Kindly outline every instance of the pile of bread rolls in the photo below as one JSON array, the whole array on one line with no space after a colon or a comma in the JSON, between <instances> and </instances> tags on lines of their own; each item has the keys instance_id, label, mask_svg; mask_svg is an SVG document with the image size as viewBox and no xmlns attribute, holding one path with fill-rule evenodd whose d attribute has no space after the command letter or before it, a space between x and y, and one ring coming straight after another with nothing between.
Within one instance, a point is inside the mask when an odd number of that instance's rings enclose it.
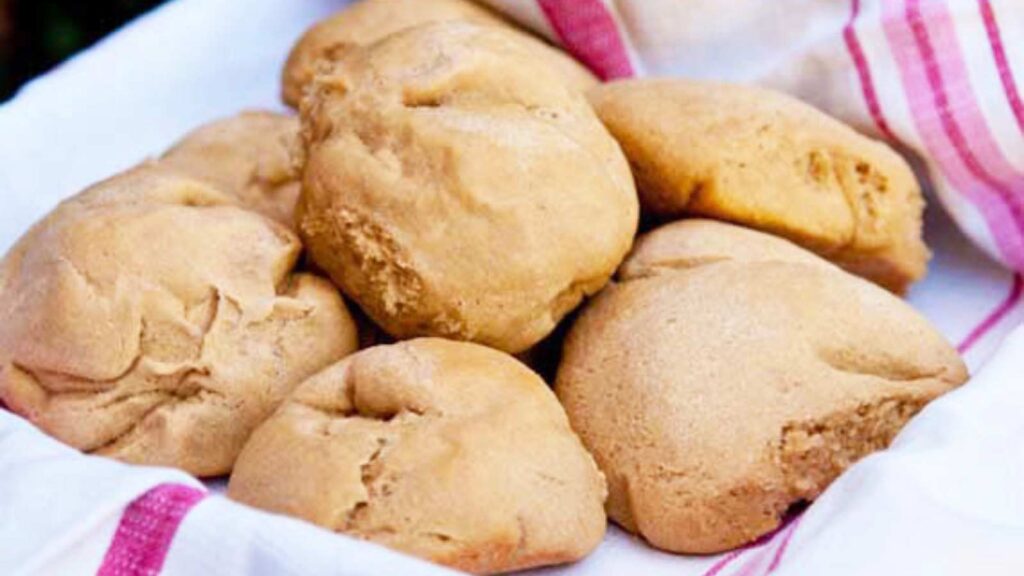
<instances>
[{"instance_id":1,"label":"pile of bread rolls","mask_svg":"<svg viewBox=\"0 0 1024 576\"><path fill-rule=\"evenodd\" d=\"M0 265L0 399L49 434L85 452L134 463L173 466L204 477L230 474L229 497L474 573L496 573L579 560L599 545L609 518L658 548L681 553L713 553L743 545L776 528L791 505L812 500L853 462L887 445L915 412L968 377L957 352L898 296L924 274L929 254L922 240L923 196L907 163L893 151L795 99L759 88L667 78L600 83L571 58L467 0L363 0L309 30L292 51L283 74L283 95L299 116L252 111L199 128L164 154L64 201L23 236ZM527 362L563 345L550 387Z\"/></svg>"}]
</instances>

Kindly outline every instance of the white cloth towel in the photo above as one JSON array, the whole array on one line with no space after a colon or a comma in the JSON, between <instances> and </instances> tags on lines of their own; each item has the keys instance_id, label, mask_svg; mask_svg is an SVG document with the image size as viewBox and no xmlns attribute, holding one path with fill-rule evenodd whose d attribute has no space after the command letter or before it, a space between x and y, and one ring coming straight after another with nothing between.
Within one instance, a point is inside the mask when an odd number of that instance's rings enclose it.
<instances>
[{"instance_id":1,"label":"white cloth towel","mask_svg":"<svg viewBox=\"0 0 1024 576\"><path fill-rule=\"evenodd\" d=\"M967 385L933 403L905 429L892 449L859 462L800 517L760 544L717 557L688 557L659 553L612 527L602 546L584 562L542 572L572 574L908 574L1024 574L1024 349L1024 331L1005 338L1022 319L1021 281L981 252L1016 267L1017 249L1015 171L1024 169L1020 130L1002 70L1024 65L1019 48L1024 7L1020 1L847 2L800 0L714 2L710 0L490 0L540 32L562 42L605 75L660 73L764 82L794 92L866 130L893 136L922 156L951 220L936 203L928 210L928 239L936 253L928 278L913 288L909 300L963 349L974 376ZM195 125L248 107L278 108L278 74L288 48L306 26L346 4L340 0L178 0L146 16L32 84L0 109L0 251L63 197L159 152ZM444 574L442 569L290 519L255 511L204 492L200 482L172 470L128 466L80 454L55 442L16 416L0 410L0 574L42 574ZM920 21L931 35L932 57L922 78L907 54L922 53ZM987 14L998 21L1005 68L1000 67ZM975 154L973 167L954 141L957 129ZM943 113L934 76L939 69L947 106ZM948 57L950 42L970 48ZM972 94L985 126L964 94ZM863 67L869 68L871 89L867 91ZM957 224L982 248L974 249Z\"/></svg>"}]
</instances>

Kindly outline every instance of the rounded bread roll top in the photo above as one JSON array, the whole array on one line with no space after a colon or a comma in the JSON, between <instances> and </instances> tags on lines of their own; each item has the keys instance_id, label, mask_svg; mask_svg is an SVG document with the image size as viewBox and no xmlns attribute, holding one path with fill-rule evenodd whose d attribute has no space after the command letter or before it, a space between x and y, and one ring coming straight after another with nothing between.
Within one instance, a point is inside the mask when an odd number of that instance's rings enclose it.
<instances>
[{"instance_id":1,"label":"rounded bread roll top","mask_svg":"<svg viewBox=\"0 0 1024 576\"><path fill-rule=\"evenodd\" d=\"M633 168L643 210L660 219L690 215L708 217L740 224L788 238L849 270L900 294L925 273L929 252L922 239L923 196L909 165L885 144L866 137L807 104L783 94L756 87L674 79L624 80L596 87L587 94L599 116L620 143Z\"/></svg>"},{"instance_id":2,"label":"rounded bread roll top","mask_svg":"<svg viewBox=\"0 0 1024 576\"><path fill-rule=\"evenodd\" d=\"M240 457L228 488L229 497L258 507L303 518L330 529L369 540L446 565L476 573L504 572L580 559L598 545L605 531L604 479L572 430L554 395L538 376L506 354L474 344L426 338L363 350L306 381L269 421L256 431Z\"/></svg>"},{"instance_id":3,"label":"rounded bread roll top","mask_svg":"<svg viewBox=\"0 0 1024 576\"><path fill-rule=\"evenodd\" d=\"M525 350L549 333L566 313L605 284L630 247L638 219L638 204L626 160L583 97L563 85L555 71L537 60L505 31L462 23L442 23L413 28L351 53L317 78L301 112L308 157L297 215L299 230L315 262L384 329L396 337L435 336L474 341L513 353Z\"/></svg>"},{"instance_id":4,"label":"rounded bread roll top","mask_svg":"<svg viewBox=\"0 0 1024 576\"><path fill-rule=\"evenodd\" d=\"M322 278L292 272L301 248L294 234L269 219L238 207L234 198L208 185L155 165L145 165L105 181L62 203L23 237L0 264L0 397L8 406L60 440L86 452L114 457L131 463L174 466L201 477L228 473L249 432L304 378L356 349L355 327L337 290Z\"/></svg>"},{"instance_id":5,"label":"rounded bread roll top","mask_svg":"<svg viewBox=\"0 0 1024 576\"><path fill-rule=\"evenodd\" d=\"M815 498L833 479L861 457L887 446L906 421L928 402L965 381L968 373L956 352L917 312L893 295L785 241L723 223L708 221L677 221L641 238L623 268L622 279L590 302L569 333L555 387L573 426L609 479L608 513L616 522L662 549L690 553L713 553L743 545L776 528L790 505Z\"/></svg>"},{"instance_id":6,"label":"rounded bread roll top","mask_svg":"<svg viewBox=\"0 0 1024 576\"><path fill-rule=\"evenodd\" d=\"M582 65L566 54L516 27L494 12L469 0L362 0L352 4L334 15L317 23L304 33L292 49L282 72L282 99L288 105L298 108L305 91L311 83L318 69L326 65L326 61L342 58L349 50L373 43L393 33L420 25L435 22L463 21L478 25L498 27L514 34L522 44L532 50L535 56L557 69L566 83L576 89L585 90L597 84L597 79Z\"/></svg>"},{"instance_id":7,"label":"rounded bread roll top","mask_svg":"<svg viewBox=\"0 0 1024 576\"><path fill-rule=\"evenodd\" d=\"M160 164L190 177L207 182L236 197L244 206L267 216L289 227L294 227L294 211L300 190L300 171L293 158L300 151L299 120L293 116L261 111L246 111L234 116L210 122L191 132L161 157Z\"/></svg>"}]
</instances>

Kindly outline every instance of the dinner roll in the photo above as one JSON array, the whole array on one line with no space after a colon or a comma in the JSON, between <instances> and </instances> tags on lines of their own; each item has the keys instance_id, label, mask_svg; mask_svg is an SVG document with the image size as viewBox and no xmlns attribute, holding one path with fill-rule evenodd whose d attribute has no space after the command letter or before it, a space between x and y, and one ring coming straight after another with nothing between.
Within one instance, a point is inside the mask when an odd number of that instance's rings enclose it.
<instances>
[{"instance_id":1,"label":"dinner roll","mask_svg":"<svg viewBox=\"0 0 1024 576\"><path fill-rule=\"evenodd\" d=\"M721 222L680 220L643 237L623 268L625 275L588 304L568 335L555 389L574 427L608 478L608 513L618 524L665 550L689 553L714 553L747 544L777 527L790 505L814 499L845 469L871 452L885 448L908 420L928 402L964 382L968 375L956 351L925 319L891 293L850 274L785 241Z\"/></svg>"},{"instance_id":2,"label":"dinner roll","mask_svg":"<svg viewBox=\"0 0 1024 576\"><path fill-rule=\"evenodd\" d=\"M571 429L553 393L538 376L507 354L474 344L426 338L366 349L325 370L300 386L278 412L255 432L239 458L227 491L231 498L257 507L302 518L328 528L473 573L497 573L577 560L598 546L607 524L602 506L606 492L603 478Z\"/></svg>"},{"instance_id":3,"label":"dinner roll","mask_svg":"<svg viewBox=\"0 0 1024 576\"><path fill-rule=\"evenodd\" d=\"M156 165L145 165L97 184L63 203L25 234L0 265L0 400L56 438L83 451L141 464L174 466L203 477L228 473L247 436L301 380L356 349L356 329L337 290L327 281L312 275L292 272L301 249L296 235L274 221L240 207L229 194Z\"/></svg>"},{"instance_id":4,"label":"dinner roll","mask_svg":"<svg viewBox=\"0 0 1024 576\"><path fill-rule=\"evenodd\" d=\"M440 23L409 29L351 53L317 78L301 112L307 157L297 217L300 232L314 261L385 330L396 337L435 336L479 342L511 353L523 351L548 334L566 313L605 284L630 247L638 222L638 204L628 166L620 150L580 95L564 86L555 70L539 61L506 31L462 23Z\"/></svg>"},{"instance_id":5,"label":"dinner roll","mask_svg":"<svg viewBox=\"0 0 1024 576\"><path fill-rule=\"evenodd\" d=\"M633 168L643 209L655 218L670 219L685 215L697 215L737 223L783 236L899 294L924 275L929 253L922 239L923 196L908 163L886 145L864 136L814 108L787 95L756 87L673 79L625 80L595 88L588 95L598 114L619 141Z\"/></svg>"}]
</instances>

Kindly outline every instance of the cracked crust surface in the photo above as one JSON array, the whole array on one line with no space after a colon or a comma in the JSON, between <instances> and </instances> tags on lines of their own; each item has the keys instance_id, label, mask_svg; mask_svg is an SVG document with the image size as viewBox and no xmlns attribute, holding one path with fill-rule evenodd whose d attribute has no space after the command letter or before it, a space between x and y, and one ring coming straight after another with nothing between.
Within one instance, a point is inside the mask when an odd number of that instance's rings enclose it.
<instances>
[{"instance_id":1,"label":"cracked crust surface","mask_svg":"<svg viewBox=\"0 0 1024 576\"><path fill-rule=\"evenodd\" d=\"M929 252L922 239L923 196L909 165L885 144L866 137L803 102L780 93L754 87L706 82L662 79L621 81L594 88L588 95L599 116L620 143L633 168L643 210L661 219L690 215L708 217L745 225L788 238L849 270L900 294L925 273Z\"/></svg>"},{"instance_id":2,"label":"cracked crust surface","mask_svg":"<svg viewBox=\"0 0 1024 576\"><path fill-rule=\"evenodd\" d=\"M497 14L468 0L362 0L351 5L307 30L292 49L282 72L282 100L297 109L305 91L312 82L318 68L325 64L321 61L341 58L350 50L373 43L395 32L431 22L464 21L483 26L499 27L515 35L518 41L560 72L563 81L576 89L585 90L597 84L596 78L583 66L566 54L516 27Z\"/></svg>"},{"instance_id":3,"label":"cracked crust surface","mask_svg":"<svg viewBox=\"0 0 1024 576\"><path fill-rule=\"evenodd\" d=\"M621 281L608 287L587 306L567 338L555 388L572 424L605 473L609 484L608 513L616 522L665 550L706 554L741 546L776 528L790 505L816 497L833 479L859 458L887 446L906 421L930 400L964 382L968 373L955 350L917 313L893 295L826 262L791 243L761 233L714 221L679 221L642 237L620 273Z\"/></svg>"},{"instance_id":4,"label":"cracked crust surface","mask_svg":"<svg viewBox=\"0 0 1024 576\"><path fill-rule=\"evenodd\" d=\"M240 456L228 488L229 497L254 506L303 518L332 530L363 538L455 568L478 573L503 572L577 560L597 546L605 532L604 479L572 430L555 397L538 376L506 354L474 344L425 338L363 350L304 382L274 416L257 429Z\"/></svg>"},{"instance_id":5,"label":"cracked crust surface","mask_svg":"<svg viewBox=\"0 0 1024 576\"><path fill-rule=\"evenodd\" d=\"M436 336L473 341L511 352L521 352L548 334L568 311L603 286L630 247L637 225L639 208L628 167L622 153L581 96L565 87L553 70L539 63L504 31L461 23L442 23L410 29L348 55L318 77L301 113L308 159L297 214L299 230L315 262L384 329L395 337Z\"/></svg>"},{"instance_id":6,"label":"cracked crust surface","mask_svg":"<svg viewBox=\"0 0 1024 576\"><path fill-rule=\"evenodd\" d=\"M201 126L184 137L161 157L160 163L189 177L205 181L236 197L244 206L267 216L289 227L294 227L294 211L300 190L300 171L293 160L300 147L299 120L293 116L263 111L246 111L234 116L217 120Z\"/></svg>"},{"instance_id":7,"label":"cracked crust surface","mask_svg":"<svg viewBox=\"0 0 1024 576\"><path fill-rule=\"evenodd\" d=\"M250 431L304 378L356 349L355 327L336 289L322 278L292 272L301 247L295 234L261 215L241 209L229 194L151 163L100 183L59 205L16 244L0 266L0 399L54 437L81 450L134 463L175 466L202 477L227 473Z\"/></svg>"}]
</instances>

